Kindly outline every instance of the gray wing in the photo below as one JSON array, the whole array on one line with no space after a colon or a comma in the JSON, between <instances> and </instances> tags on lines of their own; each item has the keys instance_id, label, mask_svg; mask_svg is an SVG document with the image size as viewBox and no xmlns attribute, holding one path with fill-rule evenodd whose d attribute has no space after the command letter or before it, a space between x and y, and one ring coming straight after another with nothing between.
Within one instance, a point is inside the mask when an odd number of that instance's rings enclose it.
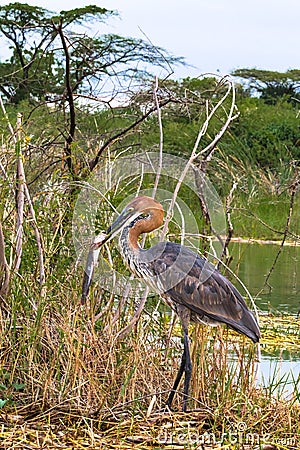
<instances>
[{"instance_id":1,"label":"gray wing","mask_svg":"<svg viewBox=\"0 0 300 450\"><path fill-rule=\"evenodd\" d=\"M195 315L201 317L205 316L213 321L220 322L227 324L234 329L247 336L255 342L259 341L260 333L256 320L251 312L248 308L242 296L229 280L225 277L211 264L205 259L196 254L185 247L172 243L165 244L160 253L156 250L158 257L152 260L152 270L160 284L159 288L163 296L168 296L175 304L179 304L186 307Z\"/></svg>"}]
</instances>

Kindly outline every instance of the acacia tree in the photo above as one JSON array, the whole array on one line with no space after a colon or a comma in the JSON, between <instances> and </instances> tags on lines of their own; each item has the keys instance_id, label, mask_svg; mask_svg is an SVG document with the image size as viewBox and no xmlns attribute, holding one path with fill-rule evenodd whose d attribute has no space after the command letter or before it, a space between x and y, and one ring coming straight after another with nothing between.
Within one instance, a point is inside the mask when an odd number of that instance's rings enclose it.
<instances>
[{"instance_id":1,"label":"acacia tree","mask_svg":"<svg viewBox=\"0 0 300 450\"><path fill-rule=\"evenodd\" d=\"M290 102L296 101L300 99L300 70L296 69L291 69L284 73L275 71L252 69L244 69L236 69L232 74L234 76L246 80L247 88L255 92L260 95L261 99L270 104L275 104L280 99L284 99Z\"/></svg>"},{"instance_id":2,"label":"acacia tree","mask_svg":"<svg viewBox=\"0 0 300 450\"><path fill-rule=\"evenodd\" d=\"M1 72L1 81L0 88L5 97L14 104L28 98L42 100L45 95L56 94L63 96L66 88L65 76L69 77L73 93L97 96L102 92L101 82L108 76L113 78L123 79L150 75L148 70L151 65L166 67L167 63L178 62L179 59L168 56L166 52L140 39L126 38L117 35L107 34L91 37L87 34L74 31L74 26L84 26L92 22L99 23L107 21L115 12L95 6L89 6L53 14L46 9L19 3L12 3L1 8L0 15L0 32L9 43L12 50L12 55L10 59L0 64ZM144 65L137 67L137 63Z\"/></svg>"},{"instance_id":3,"label":"acacia tree","mask_svg":"<svg viewBox=\"0 0 300 450\"><path fill-rule=\"evenodd\" d=\"M92 38L83 27L92 22L96 24L104 22L117 13L93 5L61 12L57 15L43 8L20 3L11 3L1 8L0 15L0 32L10 44L12 55L9 60L0 63L0 89L7 102L16 105L25 100L31 102L35 108L50 99L56 106L56 112L63 112L65 120L60 126L57 138L64 141L64 161L73 179L77 179L80 175L82 167L72 152L72 145L75 141L76 129L78 127L76 111L82 105L77 101L82 98L108 105L120 95L123 99L142 79L145 86L153 76L150 71L156 66L170 71L170 64L183 62L181 58L176 58L169 55L162 49L154 46L141 39L128 38L107 33ZM89 161L88 166L91 171L95 167L101 154L114 139L113 134ZM124 135L150 113L148 110L147 114L141 114L122 130L118 130L117 136ZM162 104L167 100L163 99Z\"/></svg>"}]
</instances>

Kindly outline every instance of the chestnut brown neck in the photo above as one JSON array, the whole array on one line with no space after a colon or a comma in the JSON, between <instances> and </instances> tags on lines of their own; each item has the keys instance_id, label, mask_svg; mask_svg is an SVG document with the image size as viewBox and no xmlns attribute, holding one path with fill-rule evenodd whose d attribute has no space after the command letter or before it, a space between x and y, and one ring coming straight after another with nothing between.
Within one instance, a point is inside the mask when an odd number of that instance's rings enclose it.
<instances>
[{"instance_id":1,"label":"chestnut brown neck","mask_svg":"<svg viewBox=\"0 0 300 450\"><path fill-rule=\"evenodd\" d=\"M128 228L128 244L131 248L136 250L140 248L138 241L138 237L143 233L148 233L160 227L163 223L163 219L164 213L162 207L160 208L156 208L144 212L147 213L148 211L149 215L145 218L142 218L136 221L134 225Z\"/></svg>"}]
</instances>

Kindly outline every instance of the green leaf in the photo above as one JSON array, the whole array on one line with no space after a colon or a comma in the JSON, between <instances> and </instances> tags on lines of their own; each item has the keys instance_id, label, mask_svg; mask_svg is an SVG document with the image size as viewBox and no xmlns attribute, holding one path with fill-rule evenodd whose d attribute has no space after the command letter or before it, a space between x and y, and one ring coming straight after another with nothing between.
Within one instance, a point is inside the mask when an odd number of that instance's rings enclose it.
<instances>
[{"instance_id":1,"label":"green leaf","mask_svg":"<svg viewBox=\"0 0 300 450\"><path fill-rule=\"evenodd\" d=\"M25 383L16 383L12 384L12 387L17 390L19 390L23 389L26 385Z\"/></svg>"},{"instance_id":2,"label":"green leaf","mask_svg":"<svg viewBox=\"0 0 300 450\"><path fill-rule=\"evenodd\" d=\"M0 401L0 408L2 408L8 401L8 399L2 400L1 398Z\"/></svg>"}]
</instances>

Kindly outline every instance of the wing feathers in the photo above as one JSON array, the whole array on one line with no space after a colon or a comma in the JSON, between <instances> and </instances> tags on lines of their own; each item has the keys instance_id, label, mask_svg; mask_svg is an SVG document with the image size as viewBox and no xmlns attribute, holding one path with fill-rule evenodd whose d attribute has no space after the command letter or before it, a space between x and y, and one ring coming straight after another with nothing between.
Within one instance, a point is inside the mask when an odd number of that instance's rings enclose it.
<instances>
[{"instance_id":1,"label":"wing feathers","mask_svg":"<svg viewBox=\"0 0 300 450\"><path fill-rule=\"evenodd\" d=\"M200 317L205 316L215 321L227 324L236 330L244 334L257 343L260 335L257 323L252 313L248 308L243 298L238 291L215 267L199 256L185 247L172 243L164 243L163 247L159 244L146 252L152 252L151 269L155 277L159 278L160 292L164 297L167 295L169 299L176 303L184 306ZM155 258L152 254L156 254Z\"/></svg>"}]
</instances>

